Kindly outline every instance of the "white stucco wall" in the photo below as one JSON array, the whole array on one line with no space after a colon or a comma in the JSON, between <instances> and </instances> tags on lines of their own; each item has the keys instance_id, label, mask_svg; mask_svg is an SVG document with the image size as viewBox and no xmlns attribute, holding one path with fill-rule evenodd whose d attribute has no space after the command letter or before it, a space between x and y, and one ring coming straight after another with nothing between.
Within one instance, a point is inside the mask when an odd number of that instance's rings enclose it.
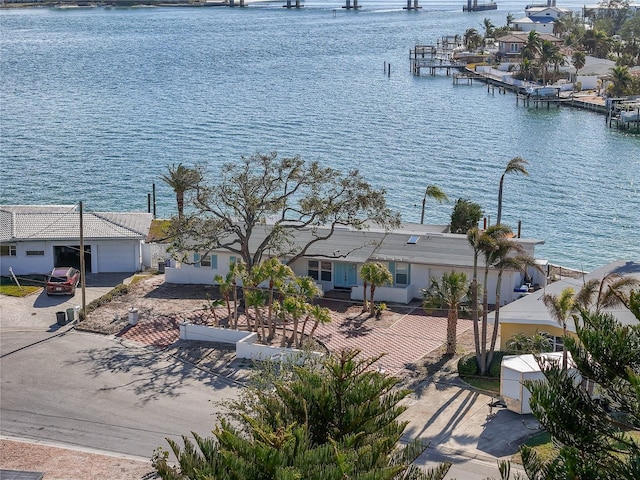
<instances>
[{"instance_id":1,"label":"white stucco wall","mask_svg":"<svg viewBox=\"0 0 640 480\"><path fill-rule=\"evenodd\" d=\"M111 272L132 272L140 270L140 244L138 240L112 240L108 241L89 241L85 243L85 248L91 250L91 265L87 265L87 270L92 273ZM54 247L61 246L78 245L68 241L35 241L31 242L16 242L16 256L0 256L0 271L3 276L9 275L9 266L16 275L41 274L48 274L54 266ZM26 251L43 251L45 255L27 255Z\"/></svg>"}]
</instances>

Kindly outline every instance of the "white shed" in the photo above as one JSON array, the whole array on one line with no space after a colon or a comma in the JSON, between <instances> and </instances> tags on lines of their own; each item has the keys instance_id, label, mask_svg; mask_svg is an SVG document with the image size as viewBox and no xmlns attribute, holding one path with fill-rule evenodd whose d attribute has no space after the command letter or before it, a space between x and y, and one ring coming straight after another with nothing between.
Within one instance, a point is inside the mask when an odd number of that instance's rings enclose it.
<instances>
[{"instance_id":1,"label":"white shed","mask_svg":"<svg viewBox=\"0 0 640 480\"><path fill-rule=\"evenodd\" d=\"M507 356L503 357L501 365L501 376L500 395L506 406L510 410L522 414L530 414L531 410L529 402L531 394L523 385L523 380L544 380L545 377L533 354L521 355ZM541 355L546 361L561 364L562 360L562 352L554 352Z\"/></svg>"}]
</instances>

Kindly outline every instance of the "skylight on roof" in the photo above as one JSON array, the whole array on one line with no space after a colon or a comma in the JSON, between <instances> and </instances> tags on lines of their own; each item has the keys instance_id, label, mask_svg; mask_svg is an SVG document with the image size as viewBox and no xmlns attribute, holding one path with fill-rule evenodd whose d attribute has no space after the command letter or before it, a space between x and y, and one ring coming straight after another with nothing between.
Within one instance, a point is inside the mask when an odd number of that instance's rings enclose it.
<instances>
[{"instance_id":1,"label":"skylight on roof","mask_svg":"<svg viewBox=\"0 0 640 480\"><path fill-rule=\"evenodd\" d=\"M421 236L415 235L413 235L408 239L407 244L415 244L419 241L420 237Z\"/></svg>"}]
</instances>

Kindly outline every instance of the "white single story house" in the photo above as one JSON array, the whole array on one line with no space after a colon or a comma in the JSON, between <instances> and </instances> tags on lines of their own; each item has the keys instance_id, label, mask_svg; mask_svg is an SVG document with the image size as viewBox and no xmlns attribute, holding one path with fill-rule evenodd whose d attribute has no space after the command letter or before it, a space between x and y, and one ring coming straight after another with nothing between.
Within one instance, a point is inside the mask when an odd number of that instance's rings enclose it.
<instances>
[{"instance_id":1,"label":"white single story house","mask_svg":"<svg viewBox=\"0 0 640 480\"><path fill-rule=\"evenodd\" d=\"M80 257L80 214L76 205L0 205L0 265L1 275L5 276L10 274L10 267L16 275L49 273L53 267L62 266L79 267ZM142 257L141 248L148 235L153 215L148 213L83 212L83 235L85 255L85 269L87 273L118 272L138 272L142 266Z\"/></svg>"},{"instance_id":2,"label":"white single story house","mask_svg":"<svg viewBox=\"0 0 640 480\"><path fill-rule=\"evenodd\" d=\"M576 294L586 282L592 279L601 280L610 273L615 273L621 276L632 276L640 279L640 263L633 261L625 261L621 260L584 275L582 278L576 278L566 277L549 284L545 288L529 294L505 306L500 309L500 350L507 350L506 343L510 338L519 333L531 335L538 331L548 334L552 338L554 351L561 351L563 344L563 328L551 316L541 297L546 293L558 295L566 288L572 288ZM637 324L637 321L631 312L623 307L613 310L606 310L624 324ZM568 335L575 335L576 329L572 318L567 321Z\"/></svg>"},{"instance_id":3,"label":"white single story house","mask_svg":"<svg viewBox=\"0 0 640 480\"><path fill-rule=\"evenodd\" d=\"M453 270L465 272L470 280L473 274L474 255L465 235L446 233L448 226L413 224L408 223L391 232L386 232L382 229L357 230L346 228L339 229L327 240L313 244L304 256L290 265L296 275L313 277L325 292L336 289L350 292L350 299L363 300L363 281L359 274L361 266L367 262L378 261L387 265L393 276L393 285L376 287L375 300L406 304L417 298L422 298L421 289L429 287L431 277L440 278L442 274ZM224 248L205 255L195 252L185 252L185 262L170 261L165 270L165 282L172 283L214 284L214 275L226 275L230 265L238 259ZM508 270L503 273L501 292L501 303L508 303L519 297L523 293L515 291L525 283L525 272ZM543 244L542 240L524 239L515 239L532 258L536 245ZM489 302L494 304L497 279L497 270L491 269L488 285ZM546 285L546 274L534 268L527 272L533 284ZM312 237L312 230L297 231L293 240L297 246L305 245ZM254 229L250 247L257 245L264 239L268 226L262 226ZM479 258L479 280L481 283L484 267L482 254Z\"/></svg>"}]
</instances>

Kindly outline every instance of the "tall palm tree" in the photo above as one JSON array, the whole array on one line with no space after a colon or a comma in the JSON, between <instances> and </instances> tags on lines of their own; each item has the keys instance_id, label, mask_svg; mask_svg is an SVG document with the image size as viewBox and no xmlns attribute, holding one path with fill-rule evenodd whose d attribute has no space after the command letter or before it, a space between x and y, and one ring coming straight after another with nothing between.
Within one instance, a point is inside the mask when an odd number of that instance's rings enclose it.
<instances>
[{"instance_id":1,"label":"tall palm tree","mask_svg":"<svg viewBox=\"0 0 640 480\"><path fill-rule=\"evenodd\" d=\"M542 298L545 305L554 319L563 329L563 338L567 338L567 321L570 317L575 307L575 301L574 290L570 287L566 287L559 295L549 294L544 294ZM567 370L568 366L567 351L563 341L563 352L562 369Z\"/></svg>"},{"instance_id":2,"label":"tall palm tree","mask_svg":"<svg viewBox=\"0 0 640 480\"><path fill-rule=\"evenodd\" d=\"M525 253L524 249L517 243L507 238L511 231L511 229L498 231L497 248L494 254L495 260L494 266L498 271L496 287L494 317L492 336L487 358L487 367L491 365L496 345L499 327L501 300L502 277L506 269L526 272L527 268L535 268L540 270L533 257Z\"/></svg>"},{"instance_id":3,"label":"tall palm tree","mask_svg":"<svg viewBox=\"0 0 640 480\"><path fill-rule=\"evenodd\" d=\"M474 341L477 363L480 364L480 334L478 325L479 317L478 294L479 296L478 277L478 260L481 249L481 245L480 241L481 233L477 227L474 227L467 231L467 239L474 253L473 264L473 274L471 282L472 323L474 336Z\"/></svg>"},{"instance_id":4,"label":"tall palm tree","mask_svg":"<svg viewBox=\"0 0 640 480\"><path fill-rule=\"evenodd\" d=\"M187 191L196 189L198 184L202 181L202 173L196 168L185 167L181 162L176 166L175 164L168 167L168 174L161 175L161 179L175 191L177 204L178 218L182 220L184 213L184 196Z\"/></svg>"},{"instance_id":5,"label":"tall palm tree","mask_svg":"<svg viewBox=\"0 0 640 480\"><path fill-rule=\"evenodd\" d=\"M572 64L576 69L576 77L577 77L579 70L583 68L585 66L586 60L586 56L584 52L580 50L575 50L572 56Z\"/></svg>"},{"instance_id":6,"label":"tall palm tree","mask_svg":"<svg viewBox=\"0 0 640 480\"><path fill-rule=\"evenodd\" d=\"M492 354L492 350L487 351L488 333L488 290L487 290L489 271L500 259L503 254L503 250L507 241L507 235L511 234L511 229L504 225L499 224L490 227L480 235L478 242L479 250L484 256L483 304L483 310L481 326L479 361L480 374L483 375L487 372L489 365L488 361Z\"/></svg>"},{"instance_id":7,"label":"tall palm tree","mask_svg":"<svg viewBox=\"0 0 640 480\"><path fill-rule=\"evenodd\" d=\"M432 198L440 203L447 202L449 199L445 192L435 185L430 185L426 188L422 203L421 219L420 223L423 224L424 222L425 206L427 197Z\"/></svg>"},{"instance_id":8,"label":"tall palm tree","mask_svg":"<svg viewBox=\"0 0 640 480\"><path fill-rule=\"evenodd\" d=\"M503 186L505 175L513 173L517 174L518 173L528 176L528 171L526 170L526 166L529 162L518 156L511 159L508 163L500 179L498 199L497 225L500 225L501 221L502 208Z\"/></svg>"},{"instance_id":9,"label":"tall palm tree","mask_svg":"<svg viewBox=\"0 0 640 480\"><path fill-rule=\"evenodd\" d=\"M450 273L444 273L440 280L431 276L431 286L427 289L423 290L423 308L427 311L436 308L447 307L447 342L446 353L453 356L456 352L457 331L458 313L463 303L467 298L469 291L469 282L466 274L462 272L451 271Z\"/></svg>"},{"instance_id":10,"label":"tall palm tree","mask_svg":"<svg viewBox=\"0 0 640 480\"><path fill-rule=\"evenodd\" d=\"M375 315L375 290L377 286L393 283L393 277L387 266L380 262L371 262L369 263L365 263L361 268L360 275L363 280L369 284L370 288L370 314Z\"/></svg>"},{"instance_id":11,"label":"tall palm tree","mask_svg":"<svg viewBox=\"0 0 640 480\"><path fill-rule=\"evenodd\" d=\"M543 40L541 44L540 51L540 56L539 61L542 69L543 81L543 85L546 85L548 66L551 64L555 64L560 62L561 55L560 50L558 46L552 42L548 40Z\"/></svg>"}]
</instances>

